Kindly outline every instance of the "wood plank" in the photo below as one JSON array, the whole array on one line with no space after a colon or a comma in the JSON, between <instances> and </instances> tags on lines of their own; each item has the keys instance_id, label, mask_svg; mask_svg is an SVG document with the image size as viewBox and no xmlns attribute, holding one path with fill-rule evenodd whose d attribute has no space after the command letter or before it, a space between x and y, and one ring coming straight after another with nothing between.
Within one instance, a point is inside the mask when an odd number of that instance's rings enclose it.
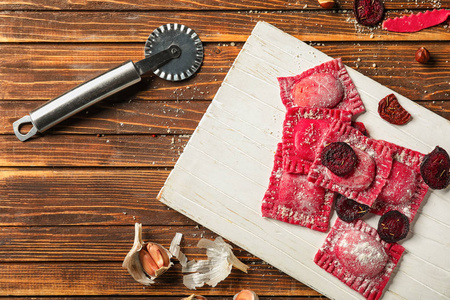
<instances>
[{"instance_id":1,"label":"wood plank","mask_svg":"<svg viewBox=\"0 0 450 300\"><path fill-rule=\"evenodd\" d=\"M182 283L181 265L177 264L167 272L152 286L146 287L134 281L127 271L121 267L121 263L113 262L85 262L81 263L67 262L50 262L46 263L0 263L0 296L90 296L94 295L111 296L121 295L152 296L172 295L187 296L195 292L186 288ZM320 296L316 292L265 263L254 263L248 271L248 275L234 268L228 277L214 288L208 286L197 289L196 293L206 296L217 295L232 297L237 292L245 288L251 289L261 296Z\"/></svg>"},{"instance_id":2,"label":"wood plank","mask_svg":"<svg viewBox=\"0 0 450 300\"><path fill-rule=\"evenodd\" d=\"M98 1L76 0L67 1L47 0L36 0L31 2L27 1L3 0L0 3L0 10L202 10L294 10L302 9L306 10L317 9L321 9L316 0L296 1L292 1L270 0L266 1L250 0L213 0L181 1L171 0L167 1L159 0L149 1L141 0L137 1L129 0L116 1L108 0ZM398 0L384 3L385 9L430 9L440 7L446 7L450 6L449 0L442 0L438 3L434 3L430 1L420 1L412 3L406 0L402 1ZM344 9L353 9L353 1L345 0L340 2L335 8Z\"/></svg>"},{"instance_id":3,"label":"wood plank","mask_svg":"<svg viewBox=\"0 0 450 300\"><path fill-rule=\"evenodd\" d=\"M191 134L197 126L199 121L209 105L211 101L184 101L180 102L174 101L130 101L116 102L106 100L87 109L79 113L49 130L44 134L102 134L106 135L113 134L133 134L156 135L176 134L187 135ZM46 102L42 101L2 101L0 104L0 111L4 112L0 117L0 134L13 134L12 127L12 123L23 116L27 115L34 109Z\"/></svg>"},{"instance_id":4,"label":"wood plank","mask_svg":"<svg viewBox=\"0 0 450 300\"><path fill-rule=\"evenodd\" d=\"M0 42L140 42L145 41L150 33L157 27L166 23L180 22L194 29L199 35L203 42L245 42L258 21L265 21L302 40L309 41L366 41L370 40L385 41L419 40L424 41L450 41L450 29L439 25L416 33L412 35L388 32L379 28L371 28L355 25L352 11L339 12L319 10L320 11L291 11L285 12L273 11L269 12L263 11L242 11L232 12L228 11L186 12L181 11L171 12L118 12L114 11L108 12L101 11L95 13L80 11L75 15L71 12L63 11L53 12L4 11L0 13L0 18L4 22L0 29ZM386 17L393 17L400 16L401 12L386 12ZM222 26L229 23L231 26Z\"/></svg>"},{"instance_id":5,"label":"wood plank","mask_svg":"<svg viewBox=\"0 0 450 300\"><path fill-rule=\"evenodd\" d=\"M34 226L107 225L128 225L140 222L149 225L195 225L195 223L182 215L176 214L155 199L169 172L169 169L113 169L109 168L101 169L27 169L0 169L0 194L2 198L0 205L0 226Z\"/></svg>"},{"instance_id":6,"label":"wood plank","mask_svg":"<svg viewBox=\"0 0 450 300\"><path fill-rule=\"evenodd\" d=\"M19 167L37 166L46 167L68 166L77 167L169 167L174 165L178 157L182 152L189 138L189 135L175 136L159 135L155 136L147 135L66 135L66 136L48 134L37 137L25 143L20 141L13 135L6 135L0 136L0 166Z\"/></svg>"},{"instance_id":7,"label":"wood plank","mask_svg":"<svg viewBox=\"0 0 450 300\"><path fill-rule=\"evenodd\" d=\"M111 68L129 59L136 61L142 58L143 44L79 44L36 44L30 45L0 44L0 81L2 85L0 92L0 100L49 100ZM414 100L450 100L450 87L447 82L450 77L450 42L423 42L422 45L431 51L434 63L427 65L420 65L413 60L417 45L409 42L387 42L381 43L359 42L327 42L325 43L311 43L315 48L334 57L341 57L346 65ZM212 100L242 46L238 44L234 46L206 43L204 63L199 73L190 80L178 82L169 82L153 76L146 76L142 82L110 98L103 102L122 103L135 100L147 100L158 101L162 99L178 101L187 100ZM18 112L17 118L24 114Z\"/></svg>"},{"instance_id":8,"label":"wood plank","mask_svg":"<svg viewBox=\"0 0 450 300\"><path fill-rule=\"evenodd\" d=\"M120 226L60 226L44 227L40 226L32 227L0 227L0 239L2 243L0 250L0 262L65 262L69 261L78 262L82 261L113 262L122 262L126 254L132 247L134 236L134 225ZM173 238L177 232L183 233L183 237L181 245L183 253L190 257L198 259L206 259L205 250L197 247L198 241L202 238L213 240L218 236L206 228L196 225L181 226L173 225L151 225L143 223L143 240L160 244L168 249ZM233 251L236 256L248 264L261 263L260 259L233 245ZM171 211L172 215L180 214L175 211ZM32 242L29 241L32 236Z\"/></svg>"}]
</instances>

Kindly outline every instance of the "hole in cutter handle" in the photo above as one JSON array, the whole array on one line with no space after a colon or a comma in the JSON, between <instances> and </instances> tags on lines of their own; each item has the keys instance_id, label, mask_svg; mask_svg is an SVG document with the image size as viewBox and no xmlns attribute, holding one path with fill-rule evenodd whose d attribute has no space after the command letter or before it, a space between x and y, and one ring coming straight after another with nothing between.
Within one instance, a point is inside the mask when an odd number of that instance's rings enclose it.
<instances>
[{"instance_id":1,"label":"hole in cutter handle","mask_svg":"<svg viewBox=\"0 0 450 300\"><path fill-rule=\"evenodd\" d=\"M27 115L18 120L13 123L13 129L16 136L20 141L25 141L35 135L38 131L37 129L32 122L31 117ZM21 131L22 127L27 124L31 124L33 125L31 129L25 134L24 135Z\"/></svg>"}]
</instances>

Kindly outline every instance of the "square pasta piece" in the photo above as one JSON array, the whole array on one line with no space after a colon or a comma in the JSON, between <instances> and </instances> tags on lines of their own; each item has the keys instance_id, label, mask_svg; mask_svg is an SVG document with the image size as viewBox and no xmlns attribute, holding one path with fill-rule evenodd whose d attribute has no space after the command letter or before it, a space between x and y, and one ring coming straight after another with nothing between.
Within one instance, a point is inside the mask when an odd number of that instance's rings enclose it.
<instances>
[{"instance_id":1,"label":"square pasta piece","mask_svg":"<svg viewBox=\"0 0 450 300\"><path fill-rule=\"evenodd\" d=\"M367 299L379 299L381 296L385 287L389 280L394 269L397 265L405 249L403 246L395 243L387 243L380 238L376 230L361 220L357 220L350 223L346 223L338 218L333 226L324 243L315 256L314 261L317 265L336 277L348 286L357 291Z\"/></svg>"},{"instance_id":2,"label":"square pasta piece","mask_svg":"<svg viewBox=\"0 0 450 300\"><path fill-rule=\"evenodd\" d=\"M345 110L349 111L354 115L365 111L363 103L358 93L354 84L340 58L323 63L296 76L284 77L278 77L281 99L286 108L293 107L319 107Z\"/></svg>"},{"instance_id":3,"label":"square pasta piece","mask_svg":"<svg viewBox=\"0 0 450 300\"><path fill-rule=\"evenodd\" d=\"M338 120L335 120L317 148L316 158L311 167L308 176L308 180L317 185L338 193L357 202L371 206L380 193L391 171L393 150L387 146L382 142L366 137L358 130ZM354 150L356 157L356 164L353 170L348 174L344 176L337 175L324 165L322 161L321 154L324 148L329 144L336 142L342 142L348 145Z\"/></svg>"},{"instance_id":4,"label":"square pasta piece","mask_svg":"<svg viewBox=\"0 0 450 300\"><path fill-rule=\"evenodd\" d=\"M396 210L402 213L408 218L411 224L429 188L422 178L420 171L420 167L425 155L416 151L397 145L382 141L394 151L392 169L385 185L378 196L372 207L371 212L376 214L381 215L391 210Z\"/></svg>"},{"instance_id":5,"label":"square pasta piece","mask_svg":"<svg viewBox=\"0 0 450 300\"><path fill-rule=\"evenodd\" d=\"M292 173L307 174L311 165L315 158L316 149L325 134L331 125L333 120L338 119L347 124L351 124L351 113L347 111L321 108L294 107L288 109L284 122L283 129L283 166L286 171Z\"/></svg>"},{"instance_id":6,"label":"square pasta piece","mask_svg":"<svg viewBox=\"0 0 450 300\"><path fill-rule=\"evenodd\" d=\"M328 229L331 207L335 194L317 186L315 186L307 180L307 175L296 174L292 174L285 172L282 166L282 144L280 143L277 148L274 161L274 165L270 179L269 185L262 202L262 216L271 218L292 224L296 224L319 231L324 232Z\"/></svg>"}]
</instances>

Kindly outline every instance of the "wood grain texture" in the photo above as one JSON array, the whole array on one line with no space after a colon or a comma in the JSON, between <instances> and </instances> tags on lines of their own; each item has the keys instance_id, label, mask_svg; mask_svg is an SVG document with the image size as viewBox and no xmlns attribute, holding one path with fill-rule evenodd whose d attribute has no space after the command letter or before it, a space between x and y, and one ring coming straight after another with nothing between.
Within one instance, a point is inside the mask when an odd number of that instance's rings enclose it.
<instances>
[{"instance_id":1,"label":"wood grain texture","mask_svg":"<svg viewBox=\"0 0 450 300\"><path fill-rule=\"evenodd\" d=\"M155 170L139 169L109 169L105 168L85 169L81 168L65 169L40 169L36 168L6 169L2 168L0 174L0 194L3 195L1 205L0 226L59 226L82 225L92 226L101 225L128 225L140 222L149 225L191 225L196 224L187 218L175 212L156 200L157 195L169 173L170 169Z\"/></svg>"},{"instance_id":2,"label":"wood grain texture","mask_svg":"<svg viewBox=\"0 0 450 300\"><path fill-rule=\"evenodd\" d=\"M70 135L64 136L48 134L44 136L34 138L26 143L21 142L13 135L0 135L0 162L2 166L19 167L35 166L48 167L61 167L66 166L81 167L170 167L175 164L177 157L181 154L189 136L173 136L159 135L154 137L150 135L141 136L137 135Z\"/></svg>"},{"instance_id":3,"label":"wood grain texture","mask_svg":"<svg viewBox=\"0 0 450 300\"><path fill-rule=\"evenodd\" d=\"M0 99L11 100L49 100L93 77L128 60L138 61L143 58L143 44L95 44L82 45L78 44L56 44L46 45L42 44L32 45L0 44L1 55L0 60L0 82L3 87L0 91ZM377 43L361 42L326 42L312 44L315 48L333 57L340 57L348 67L353 68L413 100L450 100L450 86L447 81L450 76L450 42L425 42L420 44L431 51L433 59L430 64L422 65L414 61L414 54L418 46L409 42L381 42ZM179 82L168 82L154 76L146 76L143 81L102 102L124 103L135 100L145 100L160 101L161 99L177 101L188 100L211 100L214 96L242 46L241 44L235 46L206 43L205 48L205 58L200 72L192 80ZM19 113L15 117L22 117Z\"/></svg>"},{"instance_id":4,"label":"wood grain texture","mask_svg":"<svg viewBox=\"0 0 450 300\"><path fill-rule=\"evenodd\" d=\"M353 0L343 0L332 10L323 10L315 0L197 0L134 0L42 0L26 1L0 0L0 156L0 299L114 299L143 299L176 300L194 293L182 285L179 263L156 286L145 288L135 282L121 266L121 261L131 246L135 221L144 223L144 240L152 240L168 246L175 232L184 232L183 250L192 258L204 259L206 254L195 246L201 237L214 238L216 234L157 201L156 197L172 168L208 107L257 21L267 21L334 57L342 57L344 63L450 120L449 79L450 29L442 24L417 34L393 34L377 28L371 29L354 24ZM143 58L143 43L155 28L169 22L181 22L196 30L205 44L205 59L199 73L187 82L168 82L146 75L142 82L80 113L27 143L20 143L12 133L12 123L46 101L127 60L137 61ZM252 267L248 276L235 269L229 278L214 288L204 288L194 292L215 300L227 299L243 288L255 289L262 300L326 299L314 290L280 272L234 244L234 253ZM450 9L450 0L431 1L394 0L385 2L388 18L440 6ZM419 45L429 48L434 60L432 64L425 66L414 63L413 54Z\"/></svg>"},{"instance_id":5,"label":"wood grain texture","mask_svg":"<svg viewBox=\"0 0 450 300\"><path fill-rule=\"evenodd\" d=\"M93 13L81 11L74 14L66 11L50 12L8 11L0 12L0 18L4 24L0 28L0 42L76 42L80 43L93 42L140 42L145 41L154 29L166 23L176 23L183 19L183 24L192 28L198 33L203 42L244 42L247 38L258 21L265 21L304 41L366 41L372 39L376 41L406 41L410 40L433 41L450 41L450 28L445 28L441 25L421 31L413 35L388 32L378 27L371 29L356 24L352 12L320 11L275 11L271 12L259 11L242 11L234 12L226 11L186 12L182 11L168 12L134 12L106 12L102 11ZM386 17L402 16L399 12L387 12Z\"/></svg>"},{"instance_id":6,"label":"wood grain texture","mask_svg":"<svg viewBox=\"0 0 450 300\"><path fill-rule=\"evenodd\" d=\"M103 135L132 134L147 135L144 139L148 139L154 135L189 135L194 131L199 121L209 105L210 101L130 101L116 102L107 100L83 111L47 131L45 134L76 134ZM6 113L0 115L0 134L13 134L12 129L13 122L46 102L42 101L0 101L0 110ZM3 153L9 150L0 151Z\"/></svg>"},{"instance_id":7,"label":"wood grain texture","mask_svg":"<svg viewBox=\"0 0 450 300\"><path fill-rule=\"evenodd\" d=\"M192 294L193 290L189 290L182 284L181 267L178 263L167 272L153 285L149 287L144 287L140 284L135 282L127 272L118 262L85 262L81 263L67 262L49 262L45 263L0 263L0 296L83 296L100 295L105 296L124 295L155 295L164 296L174 295L183 296ZM308 295L319 296L318 292L312 292L309 288L270 266L264 263L254 263L246 274L234 268L230 275L221 285L214 288L206 287L197 289L197 294L210 295L224 295L231 297L239 291L245 288L249 288L261 295L271 296ZM24 276L28 281L23 281Z\"/></svg>"},{"instance_id":8,"label":"wood grain texture","mask_svg":"<svg viewBox=\"0 0 450 300\"><path fill-rule=\"evenodd\" d=\"M149 1L141 0L135 1L129 0L115 1L109 0L99 1L77 0L61 1L49 0L22 1L6 0L0 1L0 10L203 10L295 10L302 9L307 10L322 9L316 0L297 1L291 0L282 1L278 0L263 1L259 0L210 0L188 1L178 1L174 0L166 1L159 0ZM426 1L421 1L413 2L396 0L398 1L388 1L384 4L387 9L402 9L406 7L410 9L430 9L438 7L439 3L443 7L450 6L449 0L442 0L437 3ZM338 3L335 8L338 9L353 9L353 1L345 0Z\"/></svg>"}]
</instances>

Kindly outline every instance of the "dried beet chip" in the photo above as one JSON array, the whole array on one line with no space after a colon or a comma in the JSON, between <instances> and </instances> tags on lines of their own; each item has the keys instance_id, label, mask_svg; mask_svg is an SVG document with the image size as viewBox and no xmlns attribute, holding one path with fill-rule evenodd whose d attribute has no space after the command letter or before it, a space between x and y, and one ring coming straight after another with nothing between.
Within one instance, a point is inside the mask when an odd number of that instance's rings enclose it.
<instances>
[{"instance_id":1,"label":"dried beet chip","mask_svg":"<svg viewBox=\"0 0 450 300\"><path fill-rule=\"evenodd\" d=\"M381 239L389 243L394 243L406 237L409 230L409 221L407 217L403 214L396 210L392 210L382 215L379 221L377 231Z\"/></svg>"},{"instance_id":2,"label":"dried beet chip","mask_svg":"<svg viewBox=\"0 0 450 300\"><path fill-rule=\"evenodd\" d=\"M343 142L334 142L329 144L322 150L321 155L322 164L335 174L342 177L351 173L354 169L358 161L356 154L352 147L347 144Z\"/></svg>"},{"instance_id":3,"label":"dried beet chip","mask_svg":"<svg viewBox=\"0 0 450 300\"><path fill-rule=\"evenodd\" d=\"M378 24L383 18L384 12L384 8L383 3L379 0L354 0L354 12L357 22L363 25L368 26L374 26Z\"/></svg>"},{"instance_id":4,"label":"dried beet chip","mask_svg":"<svg viewBox=\"0 0 450 300\"><path fill-rule=\"evenodd\" d=\"M450 159L448 154L445 149L438 146L436 146L434 150L430 153L425 156L421 164L420 169L421 174L423 179L427 185L433 189L444 189L449 185L450 181Z\"/></svg>"},{"instance_id":5,"label":"dried beet chip","mask_svg":"<svg viewBox=\"0 0 450 300\"><path fill-rule=\"evenodd\" d=\"M381 117L382 118L392 124L398 125L402 125L407 123L411 119L411 115L401 106L398 100L394 94L391 94L380 100L378 107L378 112Z\"/></svg>"},{"instance_id":6,"label":"dried beet chip","mask_svg":"<svg viewBox=\"0 0 450 300\"><path fill-rule=\"evenodd\" d=\"M369 206L359 203L342 195L338 195L335 200L334 204L335 208L337 214L340 219L346 222L351 222L354 220L358 219L367 214L370 208Z\"/></svg>"}]
</instances>

